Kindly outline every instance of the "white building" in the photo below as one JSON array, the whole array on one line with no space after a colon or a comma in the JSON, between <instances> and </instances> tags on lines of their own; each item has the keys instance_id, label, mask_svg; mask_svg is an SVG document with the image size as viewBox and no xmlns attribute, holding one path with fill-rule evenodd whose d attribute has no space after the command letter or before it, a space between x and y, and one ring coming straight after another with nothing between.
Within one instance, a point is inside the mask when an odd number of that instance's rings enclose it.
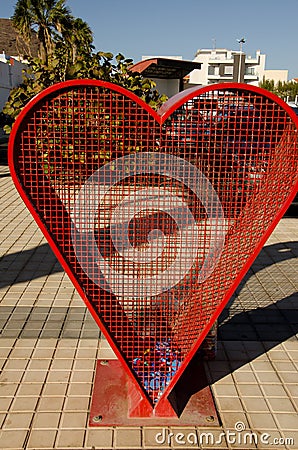
<instances>
[{"instance_id":1,"label":"white building","mask_svg":"<svg viewBox=\"0 0 298 450\"><path fill-rule=\"evenodd\" d=\"M0 66L0 113L2 110L4 105L8 98L11 89L18 86L22 83L22 70L27 68L27 57L30 56L35 57L38 55L39 43L35 32L32 35L32 39L30 45L19 35L13 25L12 20L4 18L0 18L0 53Z\"/></svg>"},{"instance_id":2,"label":"white building","mask_svg":"<svg viewBox=\"0 0 298 450\"><path fill-rule=\"evenodd\" d=\"M8 56L4 54L0 54L0 112L1 112L9 96L11 89L18 86L22 83L22 73L23 69L27 66L25 63L19 61L15 58Z\"/></svg>"},{"instance_id":3,"label":"white building","mask_svg":"<svg viewBox=\"0 0 298 450\"><path fill-rule=\"evenodd\" d=\"M241 51L236 51L225 49L215 48L217 49L199 49L196 54L194 61L202 64L201 70L195 70L190 74L189 83L192 84L207 85L222 82L242 82L258 86L264 77L269 80L273 76L281 81L287 81L288 71L267 71L271 73L267 76L265 68L266 55L257 50L254 57L247 55Z\"/></svg>"},{"instance_id":4,"label":"white building","mask_svg":"<svg viewBox=\"0 0 298 450\"><path fill-rule=\"evenodd\" d=\"M280 81L283 82L287 82L288 80L288 70L265 70L265 72L264 76L266 80L273 80L274 82L274 84L276 84Z\"/></svg>"}]
</instances>

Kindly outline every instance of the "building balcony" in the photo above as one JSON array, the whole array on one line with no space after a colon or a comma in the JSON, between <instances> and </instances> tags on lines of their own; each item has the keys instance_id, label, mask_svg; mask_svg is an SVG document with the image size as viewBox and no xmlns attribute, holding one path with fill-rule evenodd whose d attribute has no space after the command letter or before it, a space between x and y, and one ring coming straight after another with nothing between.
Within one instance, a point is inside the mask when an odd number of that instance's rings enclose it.
<instances>
[{"instance_id":1,"label":"building balcony","mask_svg":"<svg viewBox=\"0 0 298 450\"><path fill-rule=\"evenodd\" d=\"M259 76L255 74L245 74L244 76L244 80L257 81L259 78Z\"/></svg>"}]
</instances>

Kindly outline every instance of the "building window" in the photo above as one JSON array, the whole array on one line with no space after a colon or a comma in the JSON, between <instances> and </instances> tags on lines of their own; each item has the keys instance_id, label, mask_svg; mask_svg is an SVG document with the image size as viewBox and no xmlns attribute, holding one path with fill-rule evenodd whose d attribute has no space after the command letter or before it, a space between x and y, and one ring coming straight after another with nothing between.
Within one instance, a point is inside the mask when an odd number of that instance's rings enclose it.
<instances>
[{"instance_id":1,"label":"building window","mask_svg":"<svg viewBox=\"0 0 298 450\"><path fill-rule=\"evenodd\" d=\"M247 67L245 71L245 74L248 75L255 75L255 68L253 67Z\"/></svg>"},{"instance_id":2,"label":"building window","mask_svg":"<svg viewBox=\"0 0 298 450\"><path fill-rule=\"evenodd\" d=\"M208 68L208 75L213 75L218 76L219 74L219 67L217 66L213 66L209 65Z\"/></svg>"},{"instance_id":3,"label":"building window","mask_svg":"<svg viewBox=\"0 0 298 450\"><path fill-rule=\"evenodd\" d=\"M226 75L233 75L233 66L229 65L230 66L225 66L224 73Z\"/></svg>"}]
</instances>

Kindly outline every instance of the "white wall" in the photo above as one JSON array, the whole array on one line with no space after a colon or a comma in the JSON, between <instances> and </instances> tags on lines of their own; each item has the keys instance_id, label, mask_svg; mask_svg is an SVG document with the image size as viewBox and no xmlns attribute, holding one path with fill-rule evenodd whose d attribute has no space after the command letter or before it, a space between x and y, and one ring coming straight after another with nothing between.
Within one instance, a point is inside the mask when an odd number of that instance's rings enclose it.
<instances>
[{"instance_id":1,"label":"white wall","mask_svg":"<svg viewBox=\"0 0 298 450\"><path fill-rule=\"evenodd\" d=\"M274 80L275 84L279 81L283 82L287 82L288 80L288 70L265 70L264 73L265 79L268 80Z\"/></svg>"},{"instance_id":2,"label":"white wall","mask_svg":"<svg viewBox=\"0 0 298 450\"><path fill-rule=\"evenodd\" d=\"M156 88L160 94L164 94L168 96L169 98L178 93L179 91L179 80L175 79L163 79L151 78L156 84Z\"/></svg>"},{"instance_id":3,"label":"white wall","mask_svg":"<svg viewBox=\"0 0 298 450\"><path fill-rule=\"evenodd\" d=\"M197 55L196 56L193 61L201 63L202 65L200 70L193 70L190 74L189 83L194 84L198 84L205 85L207 84L208 76L208 62L210 58L210 54L202 53Z\"/></svg>"},{"instance_id":4,"label":"white wall","mask_svg":"<svg viewBox=\"0 0 298 450\"><path fill-rule=\"evenodd\" d=\"M0 60L0 110L1 112L9 96L10 92L12 88L16 87L22 83L22 71L26 65L16 60L13 60L13 65L8 62L4 62L5 58L1 57Z\"/></svg>"}]
</instances>

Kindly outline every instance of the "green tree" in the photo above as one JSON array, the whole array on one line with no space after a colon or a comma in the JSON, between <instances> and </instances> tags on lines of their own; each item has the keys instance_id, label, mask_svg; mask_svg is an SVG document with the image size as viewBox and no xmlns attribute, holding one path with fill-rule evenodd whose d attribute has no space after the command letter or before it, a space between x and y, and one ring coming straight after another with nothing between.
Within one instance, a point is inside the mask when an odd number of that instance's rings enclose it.
<instances>
[{"instance_id":1,"label":"green tree","mask_svg":"<svg viewBox=\"0 0 298 450\"><path fill-rule=\"evenodd\" d=\"M274 93L283 99L289 101L294 101L296 97L298 94L298 83L294 82L295 81L283 82L279 81L276 83L272 80L267 80L263 78L262 82L259 83L259 86L273 93Z\"/></svg>"},{"instance_id":2,"label":"green tree","mask_svg":"<svg viewBox=\"0 0 298 450\"><path fill-rule=\"evenodd\" d=\"M271 92L275 92L275 87L274 80L268 80L263 77L263 79L259 84L260 87L267 90Z\"/></svg>"},{"instance_id":3,"label":"green tree","mask_svg":"<svg viewBox=\"0 0 298 450\"><path fill-rule=\"evenodd\" d=\"M113 54L106 52L94 52L92 31L87 23L80 18L74 18L65 4L65 0L18 0L13 17L14 25L29 44L32 37L32 32L36 33L40 43L39 57L34 59L30 58L28 68L24 74L22 85L12 90L3 111L13 122L21 110L30 99L44 89L55 83L77 78L100 79L118 84L132 91L153 107L157 108L166 100L166 96L159 94L155 87L155 83L139 74L130 72L129 68L133 63L132 59L127 59L120 53L114 58ZM7 124L4 128L8 134L11 128Z\"/></svg>"},{"instance_id":4,"label":"green tree","mask_svg":"<svg viewBox=\"0 0 298 450\"><path fill-rule=\"evenodd\" d=\"M153 81L145 78L140 74L136 73L132 73L129 69L133 63L132 59L127 59L120 53L114 57L113 53L99 52L83 56L78 56L74 64L67 64L67 59L64 58L64 50L60 48L56 48L55 53L63 56L54 58L51 64L47 65L42 63L40 59L31 59L29 68L24 77L23 83L18 87L12 90L3 111L13 122L22 109L29 100L44 89L55 83L72 79L99 79L120 85L133 92L141 98L152 107L156 109L168 98L164 95L162 95L155 89L156 85ZM7 125L4 128L8 134L11 130L11 126Z\"/></svg>"},{"instance_id":5,"label":"green tree","mask_svg":"<svg viewBox=\"0 0 298 450\"><path fill-rule=\"evenodd\" d=\"M113 53L103 52L94 52L92 31L87 23L80 18L74 18L65 4L65 0L18 0L13 17L14 24L29 44L32 37L32 32L36 33L40 43L39 57L34 59L30 58L28 68L24 75L22 85L12 90L3 111L13 121L27 102L34 96L46 88L55 83L72 79L82 78L89 79L100 79L118 84L132 91L156 109L166 100L166 96L158 94L153 81L146 79L140 74L130 72L129 68L133 63L132 59L127 59L120 53L114 57ZM11 128L7 124L4 129L9 133Z\"/></svg>"},{"instance_id":6,"label":"green tree","mask_svg":"<svg viewBox=\"0 0 298 450\"><path fill-rule=\"evenodd\" d=\"M93 34L88 24L80 18L73 18L68 22L67 27L61 29L61 34L55 38L55 49L54 53L55 59L63 59L65 67L67 71L69 65L73 65L78 58L88 58L94 49L93 42Z\"/></svg>"},{"instance_id":7,"label":"green tree","mask_svg":"<svg viewBox=\"0 0 298 450\"><path fill-rule=\"evenodd\" d=\"M39 57L43 63L48 64L50 59L53 55L56 41L63 31L72 28L71 24L73 20L68 7L66 7L64 0L18 0L16 4L14 13L12 17L13 23L16 28L28 43L32 35L32 31L36 33L40 44L39 53Z\"/></svg>"}]
</instances>

